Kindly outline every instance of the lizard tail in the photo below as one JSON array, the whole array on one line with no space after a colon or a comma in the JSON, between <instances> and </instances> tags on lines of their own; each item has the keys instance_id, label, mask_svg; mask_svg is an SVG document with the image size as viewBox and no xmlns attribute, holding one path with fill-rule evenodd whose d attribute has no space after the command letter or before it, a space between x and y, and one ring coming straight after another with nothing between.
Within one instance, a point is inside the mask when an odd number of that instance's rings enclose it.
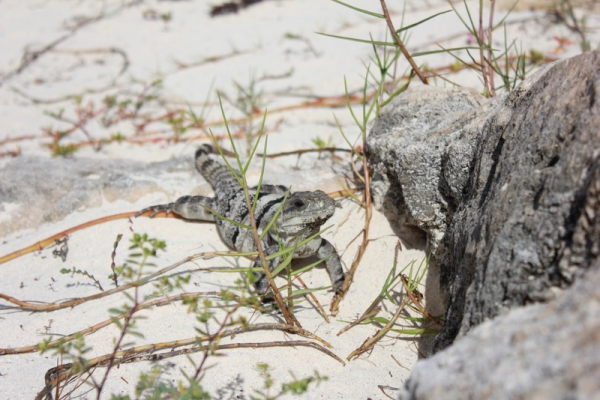
<instances>
[{"instance_id":1,"label":"lizard tail","mask_svg":"<svg viewBox=\"0 0 600 400\"><path fill-rule=\"evenodd\" d=\"M210 155L218 153L212 145L208 144L204 144L196 151L195 158L195 164L197 169L216 191L219 191L219 187L222 186L221 190L226 189L232 189L232 186L239 186L235 177L226 165L224 165L210 157ZM238 175L239 171L235 170Z\"/></svg>"}]
</instances>

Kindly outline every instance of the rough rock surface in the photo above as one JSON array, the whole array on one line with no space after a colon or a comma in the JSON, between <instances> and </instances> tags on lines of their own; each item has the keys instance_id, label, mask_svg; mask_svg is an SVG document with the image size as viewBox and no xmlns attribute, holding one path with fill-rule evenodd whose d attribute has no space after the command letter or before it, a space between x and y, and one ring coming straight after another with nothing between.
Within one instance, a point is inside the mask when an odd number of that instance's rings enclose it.
<instances>
[{"instance_id":1,"label":"rough rock surface","mask_svg":"<svg viewBox=\"0 0 600 400\"><path fill-rule=\"evenodd\" d=\"M452 346L430 358L417 363L399 398L404 399L545 399L595 399L600 395L600 293L600 263L596 262L594 267L561 296L547 304L535 304L516 309L493 320L484 322L456 341Z\"/></svg>"},{"instance_id":2,"label":"rough rock surface","mask_svg":"<svg viewBox=\"0 0 600 400\"><path fill-rule=\"evenodd\" d=\"M369 138L368 147L377 181L372 184L376 202L390 218L417 227L427 233L434 264L440 270L440 288L445 306L445 323L432 348L433 354L451 345L456 338L464 336L475 326L524 305L551 301L580 278L600 257L600 129L600 51L595 51L545 67L510 93L487 102L476 95L455 89L425 88L401 96L384 109ZM446 366L451 376L438 378L451 382L453 377L464 384L462 398L487 398L496 392L495 380L489 378L484 386L471 390L476 374L493 374L496 357L501 358L501 341L488 333L495 329L493 323L481 328L466 352L443 352L433 357L430 365ZM563 303L526 308L529 318L538 322L519 321L509 344L523 369L532 368L529 376L531 388L517 393L527 393L533 386L552 391L553 379L577 359L572 355L558 367L541 372L546 380L536 381L535 364L527 364L527 346L539 345L538 355L557 342L542 333L523 346L513 337L526 334L527 330L544 320L550 327L557 320L549 313ZM407 387L418 398L436 398L445 390L424 392L417 390L434 377L420 366ZM574 318L570 327L577 330L598 348L598 334L591 325L579 324ZM570 390L557 378L558 396L567 396ZM600 352L596 350L593 366L600 366ZM597 300L599 291L593 290L585 295ZM564 349L585 347L571 341ZM473 357L482 358L481 363L468 364ZM510 318L523 318L523 310ZM485 350L491 348L491 357Z\"/></svg>"},{"instance_id":3,"label":"rough rock surface","mask_svg":"<svg viewBox=\"0 0 600 400\"><path fill-rule=\"evenodd\" d=\"M100 206L104 200L111 202L117 200L133 202L148 193L167 190L172 185L183 185L193 174L193 165L188 158L182 157L163 162L146 163L128 160L65 159L61 158L47 159L22 156L13 160L0 169L0 211L8 211L6 217L0 220L0 237L18 230L37 227L41 224L59 221L72 212L86 208ZM193 184L188 183L187 187L191 189Z\"/></svg>"},{"instance_id":4,"label":"rough rock surface","mask_svg":"<svg viewBox=\"0 0 600 400\"><path fill-rule=\"evenodd\" d=\"M448 223L449 211L460 199L461 187L465 186L469 171L468 164L472 158L473 146L465 137L469 138L477 133L477 128L488 114L481 115L481 110L487 110L489 106L483 97L473 90L462 88L447 89L438 87L423 86L402 94L383 109L369 136L368 147L371 165L374 171L372 187L376 204L389 219L420 228L429 234L430 245L435 248ZM448 184L441 173L443 163L452 167L452 178ZM465 122L471 122L475 129L464 128ZM444 194L440 189L443 185L448 186L449 192ZM468 111L477 108L480 112Z\"/></svg>"}]
</instances>

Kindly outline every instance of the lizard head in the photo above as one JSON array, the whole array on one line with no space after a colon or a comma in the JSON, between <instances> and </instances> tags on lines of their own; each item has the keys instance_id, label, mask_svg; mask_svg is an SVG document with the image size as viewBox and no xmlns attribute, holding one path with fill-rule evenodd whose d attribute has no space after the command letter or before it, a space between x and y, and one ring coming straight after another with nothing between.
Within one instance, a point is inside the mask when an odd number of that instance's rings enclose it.
<instances>
[{"instance_id":1,"label":"lizard head","mask_svg":"<svg viewBox=\"0 0 600 400\"><path fill-rule=\"evenodd\" d=\"M336 206L335 201L322 191L317 190L310 192L296 192L290 195L286 201L277 225L280 232L284 231L289 234L299 233L303 236L307 237L319 231L320 227L334 214Z\"/></svg>"}]
</instances>

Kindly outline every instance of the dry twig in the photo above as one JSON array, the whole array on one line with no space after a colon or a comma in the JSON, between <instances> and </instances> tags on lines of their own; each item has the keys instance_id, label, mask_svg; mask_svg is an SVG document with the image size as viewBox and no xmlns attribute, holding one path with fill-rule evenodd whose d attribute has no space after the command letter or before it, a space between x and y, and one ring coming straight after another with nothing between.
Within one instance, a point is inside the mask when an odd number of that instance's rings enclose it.
<instances>
[{"instance_id":1,"label":"dry twig","mask_svg":"<svg viewBox=\"0 0 600 400\"><path fill-rule=\"evenodd\" d=\"M428 84L427 80L416 64L400 38L396 32L396 30L393 25L385 0L380 0L382 9L390 32L394 40L415 73L420 79L424 84Z\"/></svg>"}]
</instances>

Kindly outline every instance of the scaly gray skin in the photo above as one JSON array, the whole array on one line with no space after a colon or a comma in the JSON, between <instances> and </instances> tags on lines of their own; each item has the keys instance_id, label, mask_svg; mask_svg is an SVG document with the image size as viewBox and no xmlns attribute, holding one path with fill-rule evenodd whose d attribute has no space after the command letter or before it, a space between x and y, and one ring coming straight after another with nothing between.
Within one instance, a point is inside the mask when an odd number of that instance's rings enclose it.
<instances>
[{"instance_id":1,"label":"scaly gray skin","mask_svg":"<svg viewBox=\"0 0 600 400\"><path fill-rule=\"evenodd\" d=\"M221 238L229 247L241 252L252 252L257 250L252 232L215 216L199 205L204 206L229 219L248 226L251 224L243 190L229 169L209 156L215 152L212 146L205 144L197 150L195 160L196 168L213 187L215 192L215 198L200 196L183 196L173 203L149 207L140 211L136 216L151 210L150 218L160 211L173 212L187 219L207 221L215 221ZM336 206L334 200L321 190L310 192L296 192L289 195L277 220L261 243L266 256L279 251L277 234L284 247L290 247L319 232L320 228L334 213ZM326 267L336 294L340 289L345 277L341 262L333 244L318 236L312 240L296 249L293 258L303 258L315 255L319 258L326 258ZM280 207L287 189L283 186L262 184L254 214L259 234L263 232ZM264 273L258 273L258 279L255 285L258 293L263 294L268 289L269 283ZM282 256L269 260L269 268L273 271L282 261ZM255 187L248 190L252 203L257 191ZM258 261L254 264L260 266L262 262Z\"/></svg>"}]
</instances>

